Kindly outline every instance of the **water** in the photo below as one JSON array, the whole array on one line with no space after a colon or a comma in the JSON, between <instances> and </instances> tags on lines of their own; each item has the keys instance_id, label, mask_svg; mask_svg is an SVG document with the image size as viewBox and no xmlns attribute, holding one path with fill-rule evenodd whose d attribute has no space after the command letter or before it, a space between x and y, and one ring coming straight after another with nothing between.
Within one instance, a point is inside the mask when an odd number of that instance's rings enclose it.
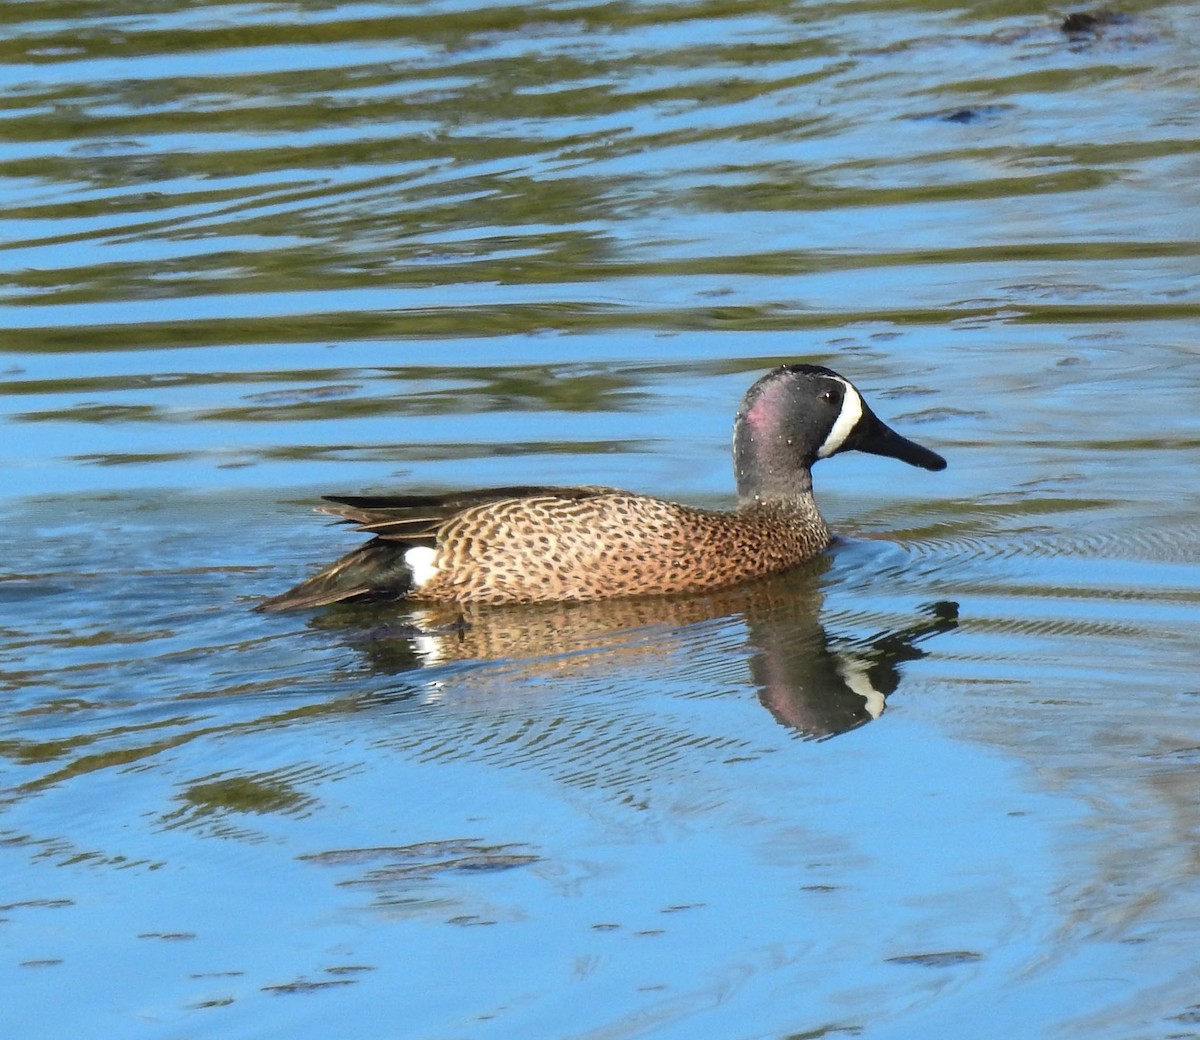
<instances>
[{"instance_id":1,"label":"water","mask_svg":"<svg viewBox=\"0 0 1200 1040\"><path fill-rule=\"evenodd\" d=\"M1197 12L1188 4L1124 4L1114 21L1067 34L1041 5L743 4L334 5L8 4L3 19L0 527L0 1019L5 1037L511 1037L1187 1037L1200 1033L1200 824L1193 789L1200 734L1197 315ZM854 379L884 418L951 461L940 475L851 454L817 468L819 501L843 540L824 560L762 585L705 598L491 612L465 632L411 639L402 609L263 616L248 609L355 543L307 511L320 493L540 482L613 484L709 505L730 503L729 426L737 399L757 374L783 359L827 363Z\"/></svg>"}]
</instances>

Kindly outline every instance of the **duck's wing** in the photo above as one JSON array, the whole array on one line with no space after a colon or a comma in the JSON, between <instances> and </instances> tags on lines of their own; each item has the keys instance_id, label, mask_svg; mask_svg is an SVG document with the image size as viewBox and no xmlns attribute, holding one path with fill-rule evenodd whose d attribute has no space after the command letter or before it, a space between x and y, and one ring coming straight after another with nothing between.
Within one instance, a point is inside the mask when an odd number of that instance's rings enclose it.
<instances>
[{"instance_id":1,"label":"duck's wing","mask_svg":"<svg viewBox=\"0 0 1200 1040\"><path fill-rule=\"evenodd\" d=\"M434 545L441 527L465 510L495 502L529 499L576 501L614 492L611 488L596 486L553 487L549 486L509 486L457 492L441 495L364 496L323 496L332 505L318 507L318 511L339 517L360 531L390 542L399 542L409 545Z\"/></svg>"}]
</instances>

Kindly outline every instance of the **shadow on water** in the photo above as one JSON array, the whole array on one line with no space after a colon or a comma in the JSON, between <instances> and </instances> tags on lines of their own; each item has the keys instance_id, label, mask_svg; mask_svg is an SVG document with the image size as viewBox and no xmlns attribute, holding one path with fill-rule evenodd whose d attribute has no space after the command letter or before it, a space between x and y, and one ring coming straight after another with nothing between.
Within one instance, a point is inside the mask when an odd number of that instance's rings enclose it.
<instances>
[{"instance_id":1,"label":"shadow on water","mask_svg":"<svg viewBox=\"0 0 1200 1040\"><path fill-rule=\"evenodd\" d=\"M373 672L402 675L418 669L435 671L451 662L495 662L502 665L506 683L518 673L522 682L535 684L549 675L566 676L613 670L643 671L652 685L665 667L677 668L682 678L696 671L688 648L703 645L718 630L744 632L744 647L722 639L731 684L739 684L735 673L745 671L743 683L756 689L760 702L779 723L807 737L831 738L879 717L901 680L901 664L926 656L920 643L958 627L958 607L952 602L936 602L922 609L923 619L849 643L830 635L820 620L822 597L818 581L827 560L742 587L696 596L471 608L466 614L412 606L391 609L383 620L380 606L338 606L309 623L315 631L333 631L367 660Z\"/></svg>"}]
</instances>

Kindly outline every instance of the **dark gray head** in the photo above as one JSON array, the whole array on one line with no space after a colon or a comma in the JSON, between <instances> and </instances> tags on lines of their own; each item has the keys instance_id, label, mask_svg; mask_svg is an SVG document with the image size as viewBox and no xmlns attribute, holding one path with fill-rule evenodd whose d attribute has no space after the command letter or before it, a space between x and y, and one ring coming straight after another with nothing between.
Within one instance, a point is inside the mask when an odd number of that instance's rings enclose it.
<instances>
[{"instance_id":1,"label":"dark gray head","mask_svg":"<svg viewBox=\"0 0 1200 1040\"><path fill-rule=\"evenodd\" d=\"M786 498L811 492L810 467L818 460L852 449L889 457L929 470L943 470L947 464L941 456L897 434L873 413L852 383L829 369L817 365L797 364L776 368L753 384L743 399L734 425L734 463L740 499Z\"/></svg>"}]
</instances>

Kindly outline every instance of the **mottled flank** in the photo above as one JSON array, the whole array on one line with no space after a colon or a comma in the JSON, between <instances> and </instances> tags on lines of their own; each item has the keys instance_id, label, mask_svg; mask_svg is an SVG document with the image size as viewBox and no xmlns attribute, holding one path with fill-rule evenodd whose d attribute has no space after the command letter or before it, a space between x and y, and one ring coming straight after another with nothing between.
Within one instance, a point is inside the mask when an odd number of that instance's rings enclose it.
<instances>
[{"instance_id":1,"label":"mottled flank","mask_svg":"<svg viewBox=\"0 0 1200 1040\"><path fill-rule=\"evenodd\" d=\"M618 491L605 491L574 499L553 495L508 500L466 510L449 519L439 533L439 573L430 583L411 594L413 598L497 603L518 601L587 600L641 594L655 595L723 587L786 568L818 553L829 544L830 533L815 509L800 511L772 506L751 506L733 513L709 511Z\"/></svg>"},{"instance_id":2,"label":"mottled flank","mask_svg":"<svg viewBox=\"0 0 1200 1040\"><path fill-rule=\"evenodd\" d=\"M820 458L853 449L888 455L927 469L944 468L944 459L894 433L873 414L850 382L819 366L795 365L775 369L748 390L735 424L734 457L740 504L735 511L707 510L605 487L504 487L439 496L333 497L323 510L376 537L291 590L258 605L265 610L316 607L344 600L399 599L430 603L492 604L583 601L719 589L781 571L819 554L832 539L813 499L810 468Z\"/></svg>"}]
</instances>

